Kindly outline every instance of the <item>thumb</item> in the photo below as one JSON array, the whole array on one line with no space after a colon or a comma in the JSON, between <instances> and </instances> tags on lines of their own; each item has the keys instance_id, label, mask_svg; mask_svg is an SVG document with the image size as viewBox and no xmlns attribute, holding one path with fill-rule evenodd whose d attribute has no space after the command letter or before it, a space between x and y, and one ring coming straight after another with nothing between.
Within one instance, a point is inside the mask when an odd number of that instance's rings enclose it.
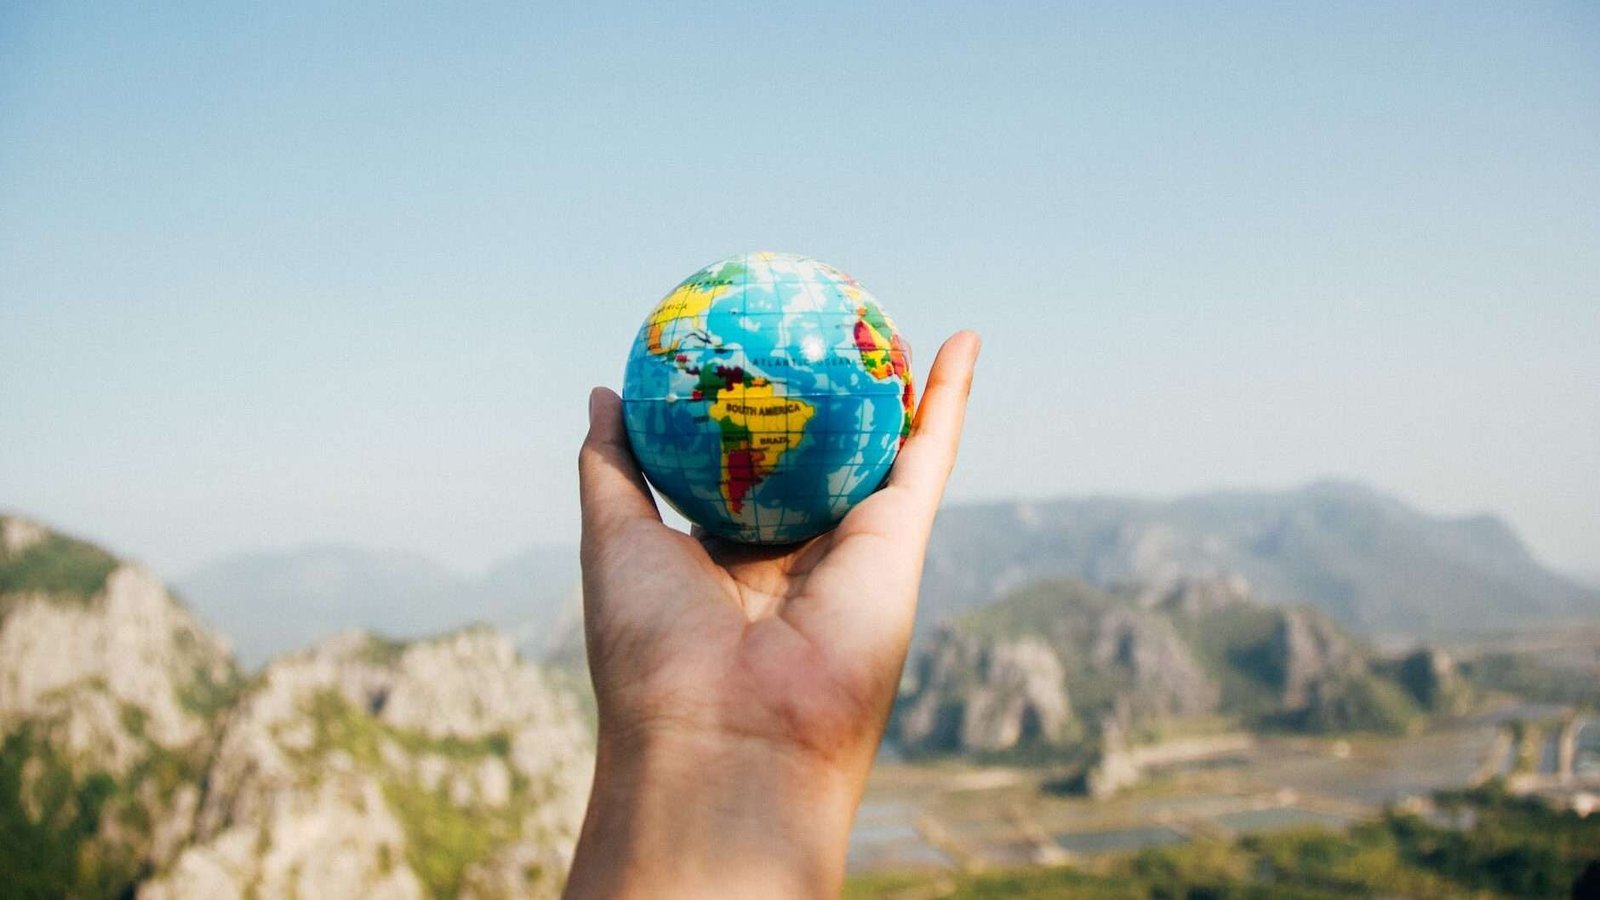
<instances>
[{"instance_id":1,"label":"thumb","mask_svg":"<svg viewBox=\"0 0 1600 900\"><path fill-rule=\"evenodd\" d=\"M628 441L621 399L611 390L598 386L591 392L589 400L589 430L579 453L579 474L582 521L585 542L603 537L635 519L660 522L660 516L650 491L637 465Z\"/></svg>"}]
</instances>

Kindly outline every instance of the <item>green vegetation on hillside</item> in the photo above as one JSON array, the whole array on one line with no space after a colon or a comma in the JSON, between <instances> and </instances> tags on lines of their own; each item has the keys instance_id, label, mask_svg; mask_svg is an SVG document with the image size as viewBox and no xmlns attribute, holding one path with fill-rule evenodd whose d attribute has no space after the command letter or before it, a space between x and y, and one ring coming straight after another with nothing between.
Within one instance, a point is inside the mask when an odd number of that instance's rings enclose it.
<instances>
[{"instance_id":1,"label":"green vegetation on hillside","mask_svg":"<svg viewBox=\"0 0 1600 900\"><path fill-rule=\"evenodd\" d=\"M76 780L67 763L45 742L35 741L27 727L11 733L0 747L0 873L4 873L3 893L7 898L116 897L133 883L137 862L95 840L102 813L120 789L109 774L97 773Z\"/></svg>"},{"instance_id":2,"label":"green vegetation on hillside","mask_svg":"<svg viewBox=\"0 0 1600 900\"><path fill-rule=\"evenodd\" d=\"M1195 653L1199 661L1219 684L1222 707L1248 717L1259 717L1272 711L1278 704L1284 672L1282 664L1274 650L1274 644L1281 621L1281 612L1270 608L1241 604L1208 612L1204 617L1174 616L1174 625Z\"/></svg>"},{"instance_id":3,"label":"green vegetation on hillside","mask_svg":"<svg viewBox=\"0 0 1600 900\"><path fill-rule=\"evenodd\" d=\"M115 557L92 544L53 533L47 533L42 539L25 547L13 556L0 553L0 594L39 592L81 600L87 600L102 590L108 577L119 563Z\"/></svg>"},{"instance_id":4,"label":"green vegetation on hillside","mask_svg":"<svg viewBox=\"0 0 1600 900\"><path fill-rule=\"evenodd\" d=\"M1423 711L1396 683L1362 672L1344 675L1319 686L1317 699L1305 708L1264 719L1260 724L1308 734L1331 734L1358 732L1393 735L1407 733L1419 720Z\"/></svg>"},{"instance_id":5,"label":"green vegetation on hillside","mask_svg":"<svg viewBox=\"0 0 1600 900\"><path fill-rule=\"evenodd\" d=\"M171 809L178 791L186 785L199 785L204 764L204 748L176 752L146 739L147 714L141 708L124 703L119 716L130 735L145 746L139 759L121 776L95 770L84 771L81 760L70 759L28 724L9 733L0 747L0 898L123 897L141 874L142 858L159 816Z\"/></svg>"},{"instance_id":6,"label":"green vegetation on hillside","mask_svg":"<svg viewBox=\"0 0 1600 900\"><path fill-rule=\"evenodd\" d=\"M510 751L510 738L501 732L474 739L429 736L420 732L390 726L352 705L334 690L318 693L307 710L316 728L314 745L299 754L313 778L321 770L317 768L328 752L338 750L349 754L363 770L379 774L386 801L405 831L407 859L432 896L444 898L458 896L466 870L500 843L518 836L522 827L520 815L538 798L530 798L532 787L524 777L512 777L512 801L501 808L462 808L448 799L444 783L431 790L419 783L413 773L392 771L384 761L383 744L388 741L414 757L433 755L467 763L487 756L507 757Z\"/></svg>"},{"instance_id":7,"label":"green vegetation on hillside","mask_svg":"<svg viewBox=\"0 0 1600 900\"><path fill-rule=\"evenodd\" d=\"M1463 662L1460 667L1464 677L1479 689L1506 692L1530 701L1571 705L1591 709L1600 709L1600 682L1581 671L1548 664L1529 654L1509 653L1496 653Z\"/></svg>"},{"instance_id":8,"label":"green vegetation on hillside","mask_svg":"<svg viewBox=\"0 0 1600 900\"><path fill-rule=\"evenodd\" d=\"M942 887L937 895L952 900L1074 898L1126 898L1130 900L1288 898L1308 900L1376 896L1419 898L1514 898L1567 897L1585 868L1600 860L1600 817L1581 818L1571 812L1553 810L1539 800L1511 797L1495 786L1436 797L1443 819L1465 824L1456 829L1402 812L1340 832L1318 829L1299 829L1233 840L1200 839L1184 845L1147 850L1082 869L1060 868L977 874L874 875L851 880L843 895L849 900L913 895L918 888Z\"/></svg>"},{"instance_id":9,"label":"green vegetation on hillside","mask_svg":"<svg viewBox=\"0 0 1600 900\"><path fill-rule=\"evenodd\" d=\"M1078 579L1062 578L1039 581L1023 587L995 602L972 610L957 621L963 631L985 638L1005 637L1026 634L1051 635L1067 624L1076 624L1076 620L1086 620L1114 606L1131 604L1131 598L1115 595Z\"/></svg>"}]
</instances>

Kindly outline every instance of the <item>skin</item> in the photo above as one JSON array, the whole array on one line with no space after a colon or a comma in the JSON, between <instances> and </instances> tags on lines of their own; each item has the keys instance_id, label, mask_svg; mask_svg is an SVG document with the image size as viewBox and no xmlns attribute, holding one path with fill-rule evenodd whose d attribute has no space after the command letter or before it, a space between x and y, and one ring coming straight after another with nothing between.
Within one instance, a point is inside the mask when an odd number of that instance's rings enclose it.
<instances>
[{"instance_id":1,"label":"skin","mask_svg":"<svg viewBox=\"0 0 1600 900\"><path fill-rule=\"evenodd\" d=\"M908 439L884 488L853 509L836 529L799 545L772 548L736 545L698 534L685 534L664 525L628 446L618 395L599 387L590 396L590 430L581 451L582 557L587 648L600 713L594 786L566 890L566 898L687 897L811 898L837 896L842 883L849 830L895 695L910 638L926 542L956 453L980 340L964 331L950 338L936 356Z\"/></svg>"}]
</instances>

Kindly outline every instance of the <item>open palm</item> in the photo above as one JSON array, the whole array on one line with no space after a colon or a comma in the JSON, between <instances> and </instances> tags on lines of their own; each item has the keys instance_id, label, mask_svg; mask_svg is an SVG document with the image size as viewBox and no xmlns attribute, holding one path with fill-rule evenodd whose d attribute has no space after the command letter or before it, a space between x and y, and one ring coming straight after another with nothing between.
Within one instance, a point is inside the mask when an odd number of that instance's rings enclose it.
<instances>
[{"instance_id":1,"label":"open palm","mask_svg":"<svg viewBox=\"0 0 1600 900\"><path fill-rule=\"evenodd\" d=\"M891 706L910 635L925 547L938 503L954 461L978 346L976 335L963 332L947 341L934 363L909 437L884 488L853 509L836 529L799 545L774 548L739 545L698 534L687 535L664 525L627 444L619 397L601 388L591 397L591 430L580 457L585 615L590 664L599 703L602 747L649 736L678 735L698 739L757 742L818 759L864 779Z\"/></svg>"}]
</instances>

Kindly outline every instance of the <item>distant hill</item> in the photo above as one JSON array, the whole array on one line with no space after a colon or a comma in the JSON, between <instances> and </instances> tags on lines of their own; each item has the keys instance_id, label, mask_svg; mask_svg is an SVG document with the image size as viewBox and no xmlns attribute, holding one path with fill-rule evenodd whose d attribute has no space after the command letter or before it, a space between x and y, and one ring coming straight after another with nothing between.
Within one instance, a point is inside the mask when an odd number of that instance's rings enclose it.
<instances>
[{"instance_id":1,"label":"distant hill","mask_svg":"<svg viewBox=\"0 0 1600 900\"><path fill-rule=\"evenodd\" d=\"M243 665L254 668L271 657L349 629L367 630L398 638L415 638L475 623L490 623L508 635L526 655L542 656L553 633L561 634L577 612L577 555L574 547L536 546L495 565L480 577L467 577L417 552L376 550L350 545L314 544L286 550L241 554L214 561L177 582L177 591L194 610L230 638Z\"/></svg>"},{"instance_id":2,"label":"distant hill","mask_svg":"<svg viewBox=\"0 0 1600 900\"><path fill-rule=\"evenodd\" d=\"M1515 627L1539 620L1600 617L1600 589L1582 585L1539 564L1508 525L1496 517L1434 518L1367 487L1349 482L1328 481L1285 492L1216 492L1163 501L1107 497L948 507L939 514L924 573L920 630L1042 578L1077 577L1101 586L1169 583L1181 577L1245 576L1261 601L1273 604L1309 603L1345 626L1367 634L1426 634Z\"/></svg>"},{"instance_id":3,"label":"distant hill","mask_svg":"<svg viewBox=\"0 0 1600 900\"><path fill-rule=\"evenodd\" d=\"M894 719L894 733L905 751L937 753L994 753L1039 746L1077 749L1085 737L1118 744L1160 734L1168 724L1220 715L1246 725L1314 732L1403 731L1421 712L1460 712L1468 690L1446 655L1423 648L1401 661L1379 659L1320 613L1303 607L1257 606L1241 578L1226 579L1184 579L1167 588L1128 588L1108 592L1074 579L1052 580L1026 586L939 629L912 657Z\"/></svg>"},{"instance_id":4,"label":"distant hill","mask_svg":"<svg viewBox=\"0 0 1600 900\"><path fill-rule=\"evenodd\" d=\"M918 632L925 639L936 624L1041 579L1071 577L1104 587L1169 584L1186 577L1245 576L1256 598L1265 604L1310 604L1347 628L1369 635L1418 635L1512 628L1553 619L1600 618L1600 589L1540 566L1509 526L1494 516L1436 519L1358 483L1328 481L1284 492L1217 492L1164 501L1108 497L946 507L935 528L924 576ZM216 561L177 581L178 591L200 614L230 637L246 667L344 629L361 628L401 637L420 636L478 621L496 625L531 657L569 651L580 622L576 549L568 546L535 546L470 578L421 554L338 545L309 545L287 550L236 555Z\"/></svg>"}]
</instances>

